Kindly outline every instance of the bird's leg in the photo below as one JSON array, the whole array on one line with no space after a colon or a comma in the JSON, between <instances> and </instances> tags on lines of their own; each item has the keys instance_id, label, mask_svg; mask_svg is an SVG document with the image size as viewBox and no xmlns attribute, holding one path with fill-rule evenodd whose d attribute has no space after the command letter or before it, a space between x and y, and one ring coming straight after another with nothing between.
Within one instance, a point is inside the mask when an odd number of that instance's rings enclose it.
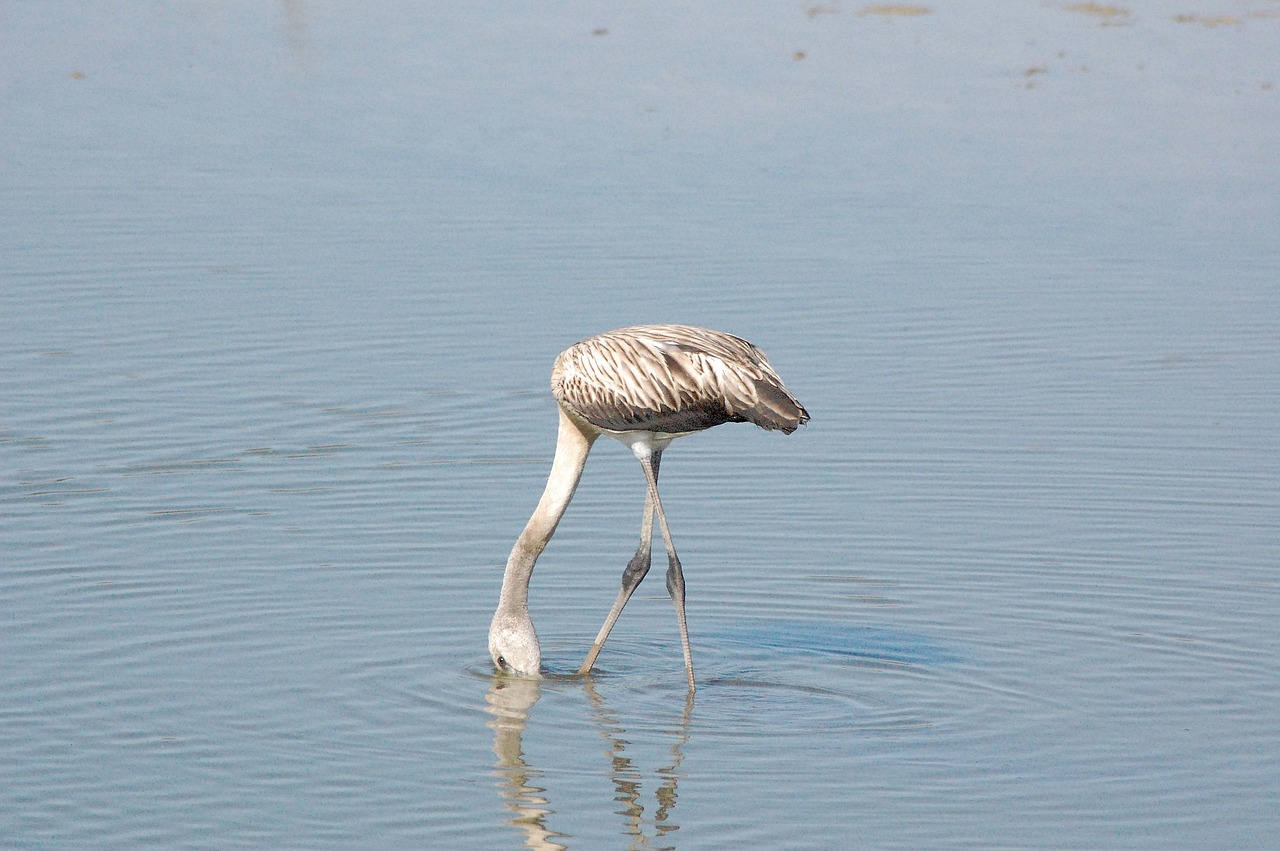
<instances>
[{"instance_id":1,"label":"bird's leg","mask_svg":"<svg viewBox=\"0 0 1280 851\"><path fill-rule=\"evenodd\" d=\"M623 572L620 591L608 615L579 670L580 675L589 673L608 636L626 604L649 570L651 562L651 546L654 509L654 496L652 490L647 489L639 547ZM654 472L655 480L661 453L654 453L650 462Z\"/></svg>"},{"instance_id":2,"label":"bird's leg","mask_svg":"<svg viewBox=\"0 0 1280 851\"><path fill-rule=\"evenodd\" d=\"M653 463L642 463L654 508L656 512L668 557L669 564L666 583L668 591L675 607L690 692L695 691L695 684L685 609L685 584L681 565L674 547L658 492L657 479L657 460L661 453L655 453Z\"/></svg>"}]
</instances>

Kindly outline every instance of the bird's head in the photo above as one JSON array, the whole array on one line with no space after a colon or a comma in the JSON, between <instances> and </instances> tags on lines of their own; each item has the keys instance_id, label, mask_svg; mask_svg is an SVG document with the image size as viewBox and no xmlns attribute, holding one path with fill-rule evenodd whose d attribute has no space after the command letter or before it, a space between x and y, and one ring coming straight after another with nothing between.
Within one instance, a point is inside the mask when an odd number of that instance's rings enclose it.
<instances>
[{"instance_id":1,"label":"bird's head","mask_svg":"<svg viewBox=\"0 0 1280 851\"><path fill-rule=\"evenodd\" d=\"M528 676L539 676L541 665L540 646L532 621L526 612L506 613L500 611L494 616L489 635L489 648L491 657L496 667L501 671Z\"/></svg>"}]
</instances>

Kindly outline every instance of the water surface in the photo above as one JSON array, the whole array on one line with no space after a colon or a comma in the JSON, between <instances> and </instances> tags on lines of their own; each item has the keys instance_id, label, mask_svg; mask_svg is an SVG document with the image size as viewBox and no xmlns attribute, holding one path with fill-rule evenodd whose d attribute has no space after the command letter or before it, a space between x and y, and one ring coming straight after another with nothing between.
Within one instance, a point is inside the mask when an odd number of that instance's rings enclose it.
<instances>
[{"instance_id":1,"label":"water surface","mask_svg":"<svg viewBox=\"0 0 1280 851\"><path fill-rule=\"evenodd\" d=\"M905 7L567 4L527 13L494 3L444 10L326 4L84 4L5 8L0 230L0 844L10 847L845 847L1276 847L1279 715L1280 319L1280 99L1273 60L1280 19L1268 4ZM664 501L686 568L698 693L688 700L671 608L659 579L640 588L588 680L574 676L635 544L644 491L640 471L622 446L597 444L576 499L535 574L531 600L549 671L539 682L493 676L484 640L507 551L538 497L555 440L548 366L563 346L608 328L657 320L701 324L744 335L763 347L814 420L790 438L732 425L677 443L663 463Z\"/></svg>"}]
</instances>

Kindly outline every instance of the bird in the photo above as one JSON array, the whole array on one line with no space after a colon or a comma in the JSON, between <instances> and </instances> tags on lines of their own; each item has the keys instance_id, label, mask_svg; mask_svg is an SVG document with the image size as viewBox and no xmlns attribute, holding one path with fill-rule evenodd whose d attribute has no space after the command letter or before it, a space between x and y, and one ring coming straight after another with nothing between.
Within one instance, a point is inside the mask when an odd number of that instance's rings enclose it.
<instances>
[{"instance_id":1,"label":"bird","mask_svg":"<svg viewBox=\"0 0 1280 851\"><path fill-rule=\"evenodd\" d=\"M696 689L685 609L685 580L657 489L661 456L673 440L726 423L745 422L789 434L810 420L809 414L770 365L764 353L744 339L723 332L687 325L663 324L621 328L584 339L563 351L553 362L550 385L559 414L557 445L544 493L509 554L489 635L489 652L498 671L537 677L541 670L541 649L528 606L529 583L537 560L552 537L577 487L594 440L604 434L626 445L640 462L647 486L639 546L622 573L621 588L578 673L588 675L620 613L650 569L653 521L656 516L668 558L666 586L675 608L689 690Z\"/></svg>"}]
</instances>

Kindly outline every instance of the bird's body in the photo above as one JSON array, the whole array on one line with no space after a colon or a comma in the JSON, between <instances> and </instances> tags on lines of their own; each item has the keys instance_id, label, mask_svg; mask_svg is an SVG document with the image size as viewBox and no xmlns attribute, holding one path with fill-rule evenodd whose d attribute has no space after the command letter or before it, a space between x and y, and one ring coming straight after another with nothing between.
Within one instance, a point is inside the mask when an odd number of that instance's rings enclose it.
<instances>
[{"instance_id":1,"label":"bird's body","mask_svg":"<svg viewBox=\"0 0 1280 851\"><path fill-rule=\"evenodd\" d=\"M791 432L809 418L760 351L743 339L719 332L675 324L627 328L601 334L573 345L558 356L552 368L551 389L559 403L595 427L606 432L638 431L676 435L688 434L728 422L752 422L764 428Z\"/></svg>"},{"instance_id":2,"label":"bird's body","mask_svg":"<svg viewBox=\"0 0 1280 851\"><path fill-rule=\"evenodd\" d=\"M787 389L762 352L743 339L717 331L683 325L650 325L619 329L581 341L559 354L552 368L551 387L561 413L556 455L544 494L508 559L500 600L490 630L490 652L497 667L535 676L540 669L540 650L527 605L528 585L536 559L551 537L576 488L590 447L603 433L629 446L643 466L648 486L640 546L624 572L621 592L580 670L587 674L619 614L649 569L653 516L657 514L669 560L667 585L676 608L690 689L695 685L684 610L684 581L656 488L661 453L676 438L728 422L751 422L763 428L790 433L810 419L808 413Z\"/></svg>"}]
</instances>

